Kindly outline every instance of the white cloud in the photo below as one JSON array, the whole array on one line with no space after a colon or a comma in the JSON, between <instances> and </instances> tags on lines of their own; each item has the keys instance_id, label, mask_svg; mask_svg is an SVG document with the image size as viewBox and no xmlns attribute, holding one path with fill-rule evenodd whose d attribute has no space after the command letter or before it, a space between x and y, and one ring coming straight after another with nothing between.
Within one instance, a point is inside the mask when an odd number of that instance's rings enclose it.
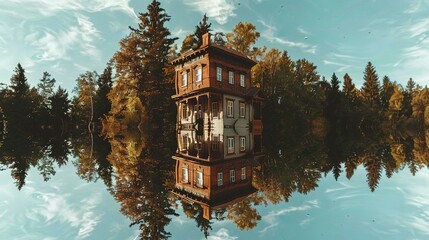
<instances>
[{"instance_id":1,"label":"white cloud","mask_svg":"<svg viewBox=\"0 0 429 240\"><path fill-rule=\"evenodd\" d=\"M302 34L307 35L311 35L311 33L303 28L304 27L298 27L297 30Z\"/></svg>"},{"instance_id":2,"label":"white cloud","mask_svg":"<svg viewBox=\"0 0 429 240\"><path fill-rule=\"evenodd\" d=\"M54 222L66 223L72 228L77 228L77 239L83 239L89 237L91 232L92 232L101 219L101 215L97 215L93 210L101 201L100 194L93 194L81 201L79 205L73 205L68 202L68 195L61 195L54 193L37 193L38 199L41 201L37 206L25 214L29 218L33 220L43 220L46 224L50 224Z\"/></svg>"},{"instance_id":3,"label":"white cloud","mask_svg":"<svg viewBox=\"0 0 429 240\"><path fill-rule=\"evenodd\" d=\"M328 60L323 60L323 63L327 65L331 65L338 66L338 68L334 71L338 72L342 72L351 67L351 65L341 63Z\"/></svg>"},{"instance_id":4,"label":"white cloud","mask_svg":"<svg viewBox=\"0 0 429 240\"><path fill-rule=\"evenodd\" d=\"M26 36L25 40L33 46L37 48L36 61L50 61L64 59L69 59L68 55L72 49L79 52L85 56L91 57L98 60L100 53L93 43L97 39L101 39L100 34L88 17L81 15L76 15L77 26L71 26L65 31L62 30L57 32L51 29L45 29L42 35L39 33L32 33Z\"/></svg>"},{"instance_id":5,"label":"white cloud","mask_svg":"<svg viewBox=\"0 0 429 240\"><path fill-rule=\"evenodd\" d=\"M402 26L398 27L398 35L405 36L407 45L403 46L401 54L393 65L396 66L394 70L394 74L398 80L405 80L411 77L419 84L424 86L428 84L429 80L427 68L427 62L429 62L429 38L427 38L429 34L429 18L423 18L411 24L406 24Z\"/></svg>"},{"instance_id":6,"label":"white cloud","mask_svg":"<svg viewBox=\"0 0 429 240\"><path fill-rule=\"evenodd\" d=\"M235 236L231 236L228 230L224 228L222 228L220 229L212 235L208 236L207 239L212 240L234 240L239 238Z\"/></svg>"},{"instance_id":7,"label":"white cloud","mask_svg":"<svg viewBox=\"0 0 429 240\"><path fill-rule=\"evenodd\" d=\"M262 217L262 221L263 221L268 224L265 228L258 232L263 233L264 233L268 231L270 229L275 227L279 225L278 219L276 219L280 216L285 215L289 213L294 212L309 210L313 208L317 208L319 207L318 200L316 199L314 200L308 201L304 204L300 206L295 207L295 206L288 207L284 209L282 209L278 211L272 211L265 216Z\"/></svg>"},{"instance_id":8,"label":"white cloud","mask_svg":"<svg viewBox=\"0 0 429 240\"><path fill-rule=\"evenodd\" d=\"M46 17L48 16L52 16L68 11L100 12L101 11L121 11L133 18L137 18L133 8L132 9L129 5L130 0L90 0L92 1L80 0L76 1L70 0L54 0L56 1L48 0L11 0L9 1L5 1L0 4L4 9L13 9L13 7L18 7L21 9L21 13L20 17L29 18L35 18L39 17L36 13ZM33 14L28 14L30 12Z\"/></svg>"},{"instance_id":9,"label":"white cloud","mask_svg":"<svg viewBox=\"0 0 429 240\"><path fill-rule=\"evenodd\" d=\"M410 3L408 8L404 11L404 13L413 14L421 11L425 9L426 9L427 5L429 5L429 1L427 0L415 0Z\"/></svg>"},{"instance_id":10,"label":"white cloud","mask_svg":"<svg viewBox=\"0 0 429 240\"><path fill-rule=\"evenodd\" d=\"M265 30L261 32L261 36L265 38L270 42L278 43L286 46L287 47L294 47L302 49L303 51L308 53L315 54L317 50L317 45L311 45L301 42L297 42L291 41L287 39L276 36L277 32L277 28L276 27L269 24L262 20L258 20L265 28Z\"/></svg>"},{"instance_id":11,"label":"white cloud","mask_svg":"<svg viewBox=\"0 0 429 240\"><path fill-rule=\"evenodd\" d=\"M189 6L202 13L206 13L208 17L215 19L219 24L223 24L227 23L228 19L228 18L236 16L237 15L233 12L236 8L234 4L234 1L220 0L208 0L210 1L202 0L185 0L184 3Z\"/></svg>"},{"instance_id":12,"label":"white cloud","mask_svg":"<svg viewBox=\"0 0 429 240\"><path fill-rule=\"evenodd\" d=\"M410 26L407 30L409 33L409 37L412 38L419 36L423 34L427 34L427 33L429 30L429 18L427 18L419 21L413 25Z\"/></svg>"}]
</instances>

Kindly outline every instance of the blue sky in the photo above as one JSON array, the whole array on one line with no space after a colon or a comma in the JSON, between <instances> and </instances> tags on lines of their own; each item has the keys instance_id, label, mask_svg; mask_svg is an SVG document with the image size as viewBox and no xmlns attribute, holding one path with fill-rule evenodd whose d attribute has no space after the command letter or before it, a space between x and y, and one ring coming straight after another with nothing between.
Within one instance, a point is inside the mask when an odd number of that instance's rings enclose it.
<instances>
[{"instance_id":1,"label":"blue sky","mask_svg":"<svg viewBox=\"0 0 429 240\"><path fill-rule=\"evenodd\" d=\"M362 83L363 71L368 61L373 62L380 79L386 74L393 80L403 84L411 77L422 86L429 84L429 69L426 65L429 61L429 0L390 1L386 0L369 0L364 2L357 0L327 0L323 1L309 0L294 1L290 0L163 0L160 4L172 18L168 25L173 36L180 38L175 42L180 45L184 37L192 31L206 12L215 33L219 31L228 32L240 21L247 21L253 23L261 34L256 46L287 50L294 61L303 57L317 65L319 74L329 79L333 72L341 77L347 72L359 87ZM151 0L4 0L0 4L0 82L9 83L14 68L19 61L26 70L30 85L35 86L41 77L43 72L47 71L64 87L70 90L75 86L75 79L87 70L95 70L101 74L107 62L118 48L118 42L129 33L128 26L136 26L138 12L144 12Z\"/></svg>"}]
</instances>

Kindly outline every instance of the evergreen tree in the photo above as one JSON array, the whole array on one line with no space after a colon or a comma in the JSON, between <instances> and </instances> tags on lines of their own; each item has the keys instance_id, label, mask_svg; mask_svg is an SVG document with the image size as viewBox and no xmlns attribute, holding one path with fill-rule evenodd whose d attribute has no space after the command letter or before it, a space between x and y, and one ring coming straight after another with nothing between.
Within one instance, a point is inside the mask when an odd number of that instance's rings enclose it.
<instances>
[{"instance_id":1,"label":"evergreen tree","mask_svg":"<svg viewBox=\"0 0 429 240\"><path fill-rule=\"evenodd\" d=\"M197 43L197 47L200 47L202 44L202 36L206 33L210 32L211 31L210 26L211 28L211 23L208 23L208 18L205 13L202 20L198 25L197 25L195 30L194 35L197 40L196 43Z\"/></svg>"},{"instance_id":2,"label":"evergreen tree","mask_svg":"<svg viewBox=\"0 0 429 240\"><path fill-rule=\"evenodd\" d=\"M382 82L382 86L380 95L381 101L381 106L383 110L387 110L389 107L389 101L391 97L394 92L394 86L392 82L390 80L388 76L384 76Z\"/></svg>"},{"instance_id":3,"label":"evergreen tree","mask_svg":"<svg viewBox=\"0 0 429 240\"><path fill-rule=\"evenodd\" d=\"M159 115L151 112L156 109L159 110L159 105L163 104L166 100L170 101L170 96L162 96L163 88L162 90L163 82L167 81L165 77L164 71L169 62L168 55L170 49L176 38L170 38L170 32L165 26L166 22L170 21L170 17L160 5L159 1L153 0L148 7L148 13L140 13L139 20L141 20L137 29L131 28L132 31L138 39L136 52L142 66L141 74L138 79L139 96L145 106L148 110L149 116Z\"/></svg>"},{"instance_id":4,"label":"evergreen tree","mask_svg":"<svg viewBox=\"0 0 429 240\"><path fill-rule=\"evenodd\" d=\"M344 94L346 97L350 97L354 95L355 95L355 89L356 89L355 85L352 81L352 78L346 73L343 78L344 82L343 83L343 90Z\"/></svg>"},{"instance_id":5,"label":"evergreen tree","mask_svg":"<svg viewBox=\"0 0 429 240\"><path fill-rule=\"evenodd\" d=\"M40 81L37 86L39 94L42 96L43 100L43 103L48 109L50 106L49 98L54 94L54 85L56 81L54 77L53 79L50 74L48 72L44 72L42 77L40 80Z\"/></svg>"},{"instance_id":6,"label":"evergreen tree","mask_svg":"<svg viewBox=\"0 0 429 240\"><path fill-rule=\"evenodd\" d=\"M411 105L413 96L415 91L416 85L416 84L411 77L407 82L406 91L405 89L404 96L404 104L403 115L407 117L411 116L412 114L412 109Z\"/></svg>"},{"instance_id":7,"label":"evergreen tree","mask_svg":"<svg viewBox=\"0 0 429 240\"><path fill-rule=\"evenodd\" d=\"M22 64L18 63L16 68L15 68L13 76L11 78L11 84L10 86L13 92L13 93L16 97L20 97L25 95L29 93L30 87L28 84L27 79L25 75L25 71L21 65Z\"/></svg>"},{"instance_id":8,"label":"evergreen tree","mask_svg":"<svg viewBox=\"0 0 429 240\"><path fill-rule=\"evenodd\" d=\"M374 67L371 62L368 62L364 72L364 82L362 88L362 94L364 98L365 101L372 107L378 107L380 102L379 103L380 99L379 86L378 76Z\"/></svg>"},{"instance_id":9,"label":"evergreen tree","mask_svg":"<svg viewBox=\"0 0 429 240\"><path fill-rule=\"evenodd\" d=\"M326 94L327 100L327 104L326 111L328 122L331 123L332 127L338 127L336 123L340 120L338 114L339 114L340 100L341 102L340 96L341 98L340 93L339 86L340 84L338 79L334 72L333 74L330 83L330 87Z\"/></svg>"},{"instance_id":10,"label":"evergreen tree","mask_svg":"<svg viewBox=\"0 0 429 240\"><path fill-rule=\"evenodd\" d=\"M68 100L68 95L67 91L59 86L56 92L49 99L51 103L50 114L56 127L60 127L63 133L66 129L70 119L70 113L71 103L69 99Z\"/></svg>"},{"instance_id":11,"label":"evergreen tree","mask_svg":"<svg viewBox=\"0 0 429 240\"><path fill-rule=\"evenodd\" d=\"M109 112L111 108L111 104L108 98L108 94L111 90L113 85L112 74L112 67L110 63L104 70L103 72L97 80L97 87L95 99L94 110L94 120L98 120L103 117Z\"/></svg>"}]
</instances>

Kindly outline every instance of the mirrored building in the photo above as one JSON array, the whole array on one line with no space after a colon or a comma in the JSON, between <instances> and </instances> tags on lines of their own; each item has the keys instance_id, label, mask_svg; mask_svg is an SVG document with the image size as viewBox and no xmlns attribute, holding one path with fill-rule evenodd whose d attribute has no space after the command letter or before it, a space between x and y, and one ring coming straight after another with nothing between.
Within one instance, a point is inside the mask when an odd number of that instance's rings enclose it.
<instances>
[{"instance_id":1,"label":"mirrored building","mask_svg":"<svg viewBox=\"0 0 429 240\"><path fill-rule=\"evenodd\" d=\"M246 56L234 50L211 43L210 34L203 35L203 42L200 48L186 52L171 62L175 67L176 94L172 98L176 101L177 109L177 135L178 147L177 152L173 157L176 162L176 183L174 192L184 198L199 203L203 208L205 218L210 219L210 208L218 207L246 196L254 191L251 182L252 168L255 164L255 158L262 154L262 131L261 104L263 100L258 88L251 87L251 69L256 63Z\"/></svg>"}]
</instances>

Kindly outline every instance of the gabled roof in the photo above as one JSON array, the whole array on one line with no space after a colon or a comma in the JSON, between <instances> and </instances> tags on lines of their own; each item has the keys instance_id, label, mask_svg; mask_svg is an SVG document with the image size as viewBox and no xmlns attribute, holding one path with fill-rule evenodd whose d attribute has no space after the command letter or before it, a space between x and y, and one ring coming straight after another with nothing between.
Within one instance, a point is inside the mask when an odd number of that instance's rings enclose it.
<instances>
[{"instance_id":1,"label":"gabled roof","mask_svg":"<svg viewBox=\"0 0 429 240\"><path fill-rule=\"evenodd\" d=\"M215 44L208 44L210 45L203 46L195 50L191 50L187 51L177 58L170 62L174 65L182 63L180 62L185 62L199 55L201 55L209 51L210 52L214 51L215 52L220 52L237 58L247 63L250 67L255 65L257 63L251 59L247 56L240 52L233 49L227 48L227 47Z\"/></svg>"}]
</instances>

